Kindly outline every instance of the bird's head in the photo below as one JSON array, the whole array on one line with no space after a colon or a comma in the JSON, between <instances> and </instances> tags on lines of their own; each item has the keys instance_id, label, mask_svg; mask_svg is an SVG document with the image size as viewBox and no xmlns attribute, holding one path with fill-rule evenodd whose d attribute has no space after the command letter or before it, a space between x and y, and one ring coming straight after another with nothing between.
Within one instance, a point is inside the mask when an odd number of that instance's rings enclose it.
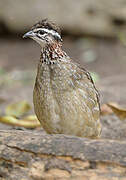
<instances>
[{"instance_id":1,"label":"bird's head","mask_svg":"<svg viewBox=\"0 0 126 180\"><path fill-rule=\"evenodd\" d=\"M47 44L59 43L62 42L60 28L53 23L47 20L48 19L43 19L45 20L40 21L34 25L32 27L30 31L24 34L23 38L27 38L28 37L34 40L38 43L39 43L41 47L45 46Z\"/></svg>"}]
</instances>

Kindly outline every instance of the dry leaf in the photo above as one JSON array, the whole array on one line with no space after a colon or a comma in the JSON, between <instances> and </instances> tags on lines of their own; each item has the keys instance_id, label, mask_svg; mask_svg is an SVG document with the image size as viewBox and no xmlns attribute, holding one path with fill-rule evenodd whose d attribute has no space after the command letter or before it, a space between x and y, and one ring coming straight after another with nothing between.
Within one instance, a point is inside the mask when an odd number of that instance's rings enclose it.
<instances>
[{"instance_id":1,"label":"dry leaf","mask_svg":"<svg viewBox=\"0 0 126 180\"><path fill-rule=\"evenodd\" d=\"M101 114L102 116L112 114L113 112L111 108L107 106L109 105L105 104L102 104L101 107Z\"/></svg>"},{"instance_id":2,"label":"dry leaf","mask_svg":"<svg viewBox=\"0 0 126 180\"><path fill-rule=\"evenodd\" d=\"M0 122L3 123L14 126L18 126L28 128L33 128L40 127L41 126L38 120L37 119L33 121L34 120L30 121L28 120L27 122L27 118L20 120L12 116L1 116L0 118Z\"/></svg>"},{"instance_id":3,"label":"dry leaf","mask_svg":"<svg viewBox=\"0 0 126 180\"><path fill-rule=\"evenodd\" d=\"M27 101L23 100L25 101L20 101L20 102L8 105L5 111L6 115L14 116L15 117L19 117L23 115L31 109L31 106L30 105Z\"/></svg>"},{"instance_id":4,"label":"dry leaf","mask_svg":"<svg viewBox=\"0 0 126 180\"><path fill-rule=\"evenodd\" d=\"M28 121L38 121L37 117L35 116L37 115L29 115L24 118L25 119Z\"/></svg>"},{"instance_id":5,"label":"dry leaf","mask_svg":"<svg viewBox=\"0 0 126 180\"><path fill-rule=\"evenodd\" d=\"M126 118L126 108L124 108L120 106L116 103L112 102L111 102L107 104L112 110L115 114L120 120L125 120Z\"/></svg>"}]
</instances>

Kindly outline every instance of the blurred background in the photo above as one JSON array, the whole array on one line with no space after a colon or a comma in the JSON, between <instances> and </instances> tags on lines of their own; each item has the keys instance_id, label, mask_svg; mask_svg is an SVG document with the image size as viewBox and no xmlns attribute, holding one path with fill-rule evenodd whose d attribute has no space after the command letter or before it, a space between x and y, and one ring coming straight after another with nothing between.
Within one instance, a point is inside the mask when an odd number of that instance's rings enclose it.
<instances>
[{"instance_id":1,"label":"blurred background","mask_svg":"<svg viewBox=\"0 0 126 180\"><path fill-rule=\"evenodd\" d=\"M32 107L32 94L38 61L40 56L40 47L33 41L29 39L23 39L22 36L33 24L42 19L47 18L58 24L62 28L63 48L72 59L80 63L93 74L92 76L101 95L101 104L112 101L126 105L126 30L126 0L112 0L108 1L104 0L68 0L64 0L60 1L56 0L3 0L5 1L0 0L0 104L1 114L3 114L7 105L21 100L27 100Z\"/></svg>"}]
</instances>

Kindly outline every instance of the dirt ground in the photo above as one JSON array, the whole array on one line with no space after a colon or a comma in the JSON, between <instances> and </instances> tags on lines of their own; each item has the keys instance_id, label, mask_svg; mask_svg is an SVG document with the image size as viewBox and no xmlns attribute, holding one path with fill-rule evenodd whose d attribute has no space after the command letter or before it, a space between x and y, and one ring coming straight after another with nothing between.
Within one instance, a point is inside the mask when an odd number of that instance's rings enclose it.
<instances>
[{"instance_id":1,"label":"dirt ground","mask_svg":"<svg viewBox=\"0 0 126 180\"><path fill-rule=\"evenodd\" d=\"M112 101L116 102L126 107L126 58L126 48L123 43L118 40L110 39L102 39L86 37L80 37L76 38L72 37L64 37L64 43L63 48L67 53L70 57L82 64L85 68L92 72L96 72L98 77L97 79L96 86L100 93L100 98L101 104ZM6 106L10 103L18 101L23 99L28 100L29 103L32 104L32 93L37 65L39 59L40 53L40 48L36 43L31 40L23 40L20 36L16 38L8 38L0 37L0 104L1 114L3 113ZM103 125L102 137L107 138L123 140L126 138L126 121L121 121L114 115L107 115L109 116L100 117ZM0 129L13 129L14 127L7 126L0 123ZM33 114L33 108L32 111Z\"/></svg>"}]
</instances>

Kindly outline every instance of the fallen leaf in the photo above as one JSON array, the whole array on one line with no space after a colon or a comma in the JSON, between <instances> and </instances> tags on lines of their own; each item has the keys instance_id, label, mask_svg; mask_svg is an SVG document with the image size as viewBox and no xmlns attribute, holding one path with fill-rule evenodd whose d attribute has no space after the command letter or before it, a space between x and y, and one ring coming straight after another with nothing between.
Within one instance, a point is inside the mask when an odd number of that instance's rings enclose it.
<instances>
[{"instance_id":1,"label":"fallen leaf","mask_svg":"<svg viewBox=\"0 0 126 180\"><path fill-rule=\"evenodd\" d=\"M35 116L37 115L30 115L23 118L26 119L28 121L38 121L37 117Z\"/></svg>"},{"instance_id":2,"label":"fallen leaf","mask_svg":"<svg viewBox=\"0 0 126 180\"><path fill-rule=\"evenodd\" d=\"M24 100L25 101L20 101L20 102L8 105L5 111L6 115L14 116L15 117L19 117L23 115L28 112L31 108L30 104L26 101Z\"/></svg>"},{"instance_id":3,"label":"fallen leaf","mask_svg":"<svg viewBox=\"0 0 126 180\"><path fill-rule=\"evenodd\" d=\"M112 114L113 112L111 108L106 104L102 104L101 107L101 114L102 116Z\"/></svg>"},{"instance_id":4,"label":"fallen leaf","mask_svg":"<svg viewBox=\"0 0 126 180\"><path fill-rule=\"evenodd\" d=\"M120 120L125 120L126 118L126 108L121 107L121 106L116 103L112 102L106 104L112 109L112 110L115 114Z\"/></svg>"},{"instance_id":5,"label":"fallen leaf","mask_svg":"<svg viewBox=\"0 0 126 180\"><path fill-rule=\"evenodd\" d=\"M26 120L28 119L22 119L20 120L12 116L1 116L0 118L0 122L6 124L13 126L18 126L28 128L33 128L40 127L41 126L38 120L32 121L27 120L29 121Z\"/></svg>"}]
</instances>

